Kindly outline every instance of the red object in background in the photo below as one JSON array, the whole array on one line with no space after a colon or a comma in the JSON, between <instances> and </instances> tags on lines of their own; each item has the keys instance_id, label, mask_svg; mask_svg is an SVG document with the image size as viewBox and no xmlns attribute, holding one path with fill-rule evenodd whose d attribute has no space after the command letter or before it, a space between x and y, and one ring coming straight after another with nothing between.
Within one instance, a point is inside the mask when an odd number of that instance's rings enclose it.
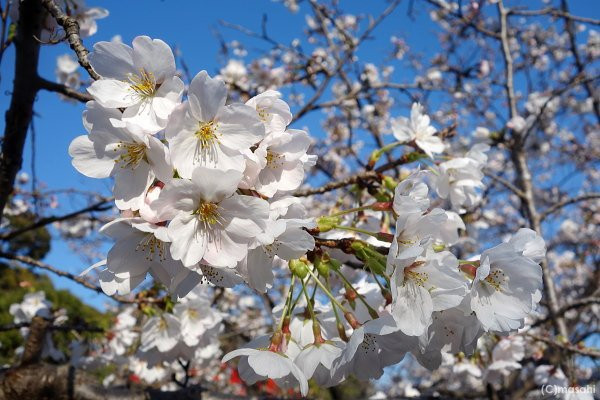
<instances>
[{"instance_id":1,"label":"red object in background","mask_svg":"<svg viewBox=\"0 0 600 400\"><path fill-rule=\"evenodd\" d=\"M137 384L141 383L141 379L135 374L130 374L129 377L129 381L130 381Z\"/></svg>"},{"instance_id":2,"label":"red object in background","mask_svg":"<svg viewBox=\"0 0 600 400\"><path fill-rule=\"evenodd\" d=\"M230 375L229 382L231 384L241 384L243 383L241 379L237 370L238 369L233 369Z\"/></svg>"}]
</instances>

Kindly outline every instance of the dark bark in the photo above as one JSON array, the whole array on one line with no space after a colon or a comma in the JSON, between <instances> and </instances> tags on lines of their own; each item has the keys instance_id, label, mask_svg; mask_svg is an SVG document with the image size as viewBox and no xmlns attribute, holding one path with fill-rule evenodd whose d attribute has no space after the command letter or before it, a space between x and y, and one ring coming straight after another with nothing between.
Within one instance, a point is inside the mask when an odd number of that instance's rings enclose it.
<instances>
[{"instance_id":1,"label":"dark bark","mask_svg":"<svg viewBox=\"0 0 600 400\"><path fill-rule=\"evenodd\" d=\"M20 15L15 40L15 75L10 106L5 116L6 122L0 157L0 215L2 215L8 199L12 192L16 175L21 168L23 156L23 150L28 130L33 114L33 106L38 89L37 80L37 71L39 58L40 44L36 38L40 37L42 22L45 12L39 0L23 0L20 4Z\"/></svg>"}]
</instances>

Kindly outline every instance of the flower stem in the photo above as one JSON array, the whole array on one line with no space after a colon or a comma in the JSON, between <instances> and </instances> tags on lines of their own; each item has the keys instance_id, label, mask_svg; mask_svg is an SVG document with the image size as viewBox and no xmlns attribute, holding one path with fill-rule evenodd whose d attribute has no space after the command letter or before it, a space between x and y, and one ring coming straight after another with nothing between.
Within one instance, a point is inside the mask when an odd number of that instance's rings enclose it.
<instances>
[{"instance_id":1,"label":"flower stem","mask_svg":"<svg viewBox=\"0 0 600 400\"><path fill-rule=\"evenodd\" d=\"M349 209L343 210L336 213L329 215L332 216L340 216L351 213L356 212L367 210L371 209L372 205L366 205L368 206L363 206Z\"/></svg>"},{"instance_id":2,"label":"flower stem","mask_svg":"<svg viewBox=\"0 0 600 400\"><path fill-rule=\"evenodd\" d=\"M283 323L290 307L293 294L293 289L295 281L295 275L292 275L292 277L290 283L290 287L286 298L286 302L284 306L280 320L278 325L278 329L279 331L283 328Z\"/></svg>"},{"instance_id":3,"label":"flower stem","mask_svg":"<svg viewBox=\"0 0 600 400\"><path fill-rule=\"evenodd\" d=\"M315 281L326 295L343 311L345 312L347 311L344 307L331 293L323 284L316 275L312 272L310 268L309 267L308 272Z\"/></svg>"},{"instance_id":4,"label":"flower stem","mask_svg":"<svg viewBox=\"0 0 600 400\"><path fill-rule=\"evenodd\" d=\"M335 228L338 229L343 230L352 231L365 234L376 238L378 237L378 234L373 232L354 227L346 226L342 226L336 225Z\"/></svg>"},{"instance_id":5,"label":"flower stem","mask_svg":"<svg viewBox=\"0 0 600 400\"><path fill-rule=\"evenodd\" d=\"M316 319L314 311L311 300L306 290L305 284L302 280L302 292L303 292L307 302L307 307L309 311L312 321L314 322Z\"/></svg>"},{"instance_id":6,"label":"flower stem","mask_svg":"<svg viewBox=\"0 0 600 400\"><path fill-rule=\"evenodd\" d=\"M366 300L363 295L359 293L347 279L340 270L335 270L335 271L342 280L346 285L346 287L348 287L352 289L356 294L360 301L364 304L368 311L370 316L374 319L378 318L379 316L377 312L371 306Z\"/></svg>"}]
</instances>

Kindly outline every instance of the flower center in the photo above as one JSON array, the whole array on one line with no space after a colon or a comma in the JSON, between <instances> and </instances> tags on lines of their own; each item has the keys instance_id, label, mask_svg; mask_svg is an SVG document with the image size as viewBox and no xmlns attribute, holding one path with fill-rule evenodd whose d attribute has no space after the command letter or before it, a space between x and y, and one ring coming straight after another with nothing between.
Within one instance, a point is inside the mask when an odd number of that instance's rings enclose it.
<instances>
[{"instance_id":1,"label":"flower center","mask_svg":"<svg viewBox=\"0 0 600 400\"><path fill-rule=\"evenodd\" d=\"M199 314L197 310L193 308L189 308L187 311L187 315L190 320L195 320L199 319Z\"/></svg>"},{"instance_id":2,"label":"flower center","mask_svg":"<svg viewBox=\"0 0 600 400\"><path fill-rule=\"evenodd\" d=\"M130 85L130 90L133 91L136 96L140 98L140 100L144 100L154 96L156 92L157 88L156 80L153 73L145 71L144 69L140 69L139 74L135 74L131 73L127 75Z\"/></svg>"},{"instance_id":3,"label":"flower center","mask_svg":"<svg viewBox=\"0 0 600 400\"><path fill-rule=\"evenodd\" d=\"M137 245L135 250L138 251L147 252L146 259L149 261L153 261L155 255L158 255L159 261L163 261L166 259L165 252L165 243L158 239L152 234L148 234Z\"/></svg>"},{"instance_id":4,"label":"flower center","mask_svg":"<svg viewBox=\"0 0 600 400\"><path fill-rule=\"evenodd\" d=\"M124 151L114 160L116 164L117 163L121 163L121 168L129 168L133 169L136 168L140 161L143 160L147 161L146 156L146 146L142 143L128 143L120 141L114 149L115 152L119 150Z\"/></svg>"},{"instance_id":5,"label":"flower center","mask_svg":"<svg viewBox=\"0 0 600 400\"><path fill-rule=\"evenodd\" d=\"M269 150L267 151L266 160L266 165L268 168L275 169L279 168L283 163L283 156L277 153L276 153Z\"/></svg>"},{"instance_id":6,"label":"flower center","mask_svg":"<svg viewBox=\"0 0 600 400\"><path fill-rule=\"evenodd\" d=\"M199 222L200 221L205 229L209 228L216 224L220 224L222 222L222 218L219 211L219 206L214 203L201 202L197 209L193 212Z\"/></svg>"},{"instance_id":7,"label":"flower center","mask_svg":"<svg viewBox=\"0 0 600 400\"><path fill-rule=\"evenodd\" d=\"M405 279L404 284L406 284L406 280L409 279L413 280L414 283L419 286L424 287L425 284L428 280L428 274L426 273L419 272L410 270L406 271L406 269L404 273Z\"/></svg>"},{"instance_id":8,"label":"flower center","mask_svg":"<svg viewBox=\"0 0 600 400\"><path fill-rule=\"evenodd\" d=\"M256 109L260 119L264 122L267 122L270 116L270 113L268 112L266 107L257 107Z\"/></svg>"},{"instance_id":9,"label":"flower center","mask_svg":"<svg viewBox=\"0 0 600 400\"><path fill-rule=\"evenodd\" d=\"M201 149L204 150L211 147L213 144L218 143L218 140L216 132L217 124L215 124L213 120L209 122L199 122L199 127L195 134L199 142L198 144Z\"/></svg>"},{"instance_id":10,"label":"flower center","mask_svg":"<svg viewBox=\"0 0 600 400\"><path fill-rule=\"evenodd\" d=\"M368 352L375 353L377 350L377 341L374 335L366 333L364 337L363 341L360 346L365 353L370 353Z\"/></svg>"},{"instance_id":11,"label":"flower center","mask_svg":"<svg viewBox=\"0 0 600 400\"><path fill-rule=\"evenodd\" d=\"M486 282L490 285L497 291L501 291L502 287L502 285L508 281L506 274L501 270L497 269L495 269L485 278L485 282Z\"/></svg>"}]
</instances>

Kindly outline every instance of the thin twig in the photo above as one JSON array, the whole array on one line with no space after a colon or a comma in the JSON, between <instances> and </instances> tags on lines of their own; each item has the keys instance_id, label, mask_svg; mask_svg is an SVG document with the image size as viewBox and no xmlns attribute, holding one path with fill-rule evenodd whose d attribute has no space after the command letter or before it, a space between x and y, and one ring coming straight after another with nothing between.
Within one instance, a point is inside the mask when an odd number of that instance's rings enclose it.
<instances>
[{"instance_id":1,"label":"thin twig","mask_svg":"<svg viewBox=\"0 0 600 400\"><path fill-rule=\"evenodd\" d=\"M38 77L38 84L39 88L49 91L59 93L65 96L78 101L85 103L93 99L94 98L90 95L68 87L68 86L58 83L50 81L40 77Z\"/></svg>"},{"instance_id":2,"label":"thin twig","mask_svg":"<svg viewBox=\"0 0 600 400\"><path fill-rule=\"evenodd\" d=\"M102 294L106 295L100 287L79 276L77 276L71 273L61 270L46 263L27 256L2 252L0 252L0 258L19 261L25 264L51 272L59 276L64 277L78 283L87 288ZM157 298L130 298L118 295L107 296L119 302L131 304L136 303L159 303L163 301L163 299Z\"/></svg>"},{"instance_id":3,"label":"thin twig","mask_svg":"<svg viewBox=\"0 0 600 400\"><path fill-rule=\"evenodd\" d=\"M66 38L69 43L72 50L76 53L79 63L88 73L92 79L97 80L101 78L93 69L88 60L89 51L84 46L80 36L80 30L78 22L73 18L64 13L54 0L41 0L42 3L48 11L56 20L59 25L62 26L65 32Z\"/></svg>"},{"instance_id":4,"label":"thin twig","mask_svg":"<svg viewBox=\"0 0 600 400\"><path fill-rule=\"evenodd\" d=\"M82 209L60 216L52 216L41 219L32 224L0 235L0 240L9 240L28 231L33 230L52 223L67 220L82 214L94 211L105 211L111 208L108 203L112 201L112 198L105 198L98 202Z\"/></svg>"},{"instance_id":5,"label":"thin twig","mask_svg":"<svg viewBox=\"0 0 600 400\"><path fill-rule=\"evenodd\" d=\"M588 193L563 200L553 205L544 211L540 215L540 221L542 221L546 218L551 214L558 211L562 208L571 204L588 200L595 199L600 199L600 193Z\"/></svg>"},{"instance_id":6,"label":"thin twig","mask_svg":"<svg viewBox=\"0 0 600 400\"><path fill-rule=\"evenodd\" d=\"M529 333L526 333L526 337L527 336L533 339L547 344L565 351L589 357L600 358L600 351L590 348L585 348L566 343L562 343L550 338L545 337Z\"/></svg>"}]
</instances>

